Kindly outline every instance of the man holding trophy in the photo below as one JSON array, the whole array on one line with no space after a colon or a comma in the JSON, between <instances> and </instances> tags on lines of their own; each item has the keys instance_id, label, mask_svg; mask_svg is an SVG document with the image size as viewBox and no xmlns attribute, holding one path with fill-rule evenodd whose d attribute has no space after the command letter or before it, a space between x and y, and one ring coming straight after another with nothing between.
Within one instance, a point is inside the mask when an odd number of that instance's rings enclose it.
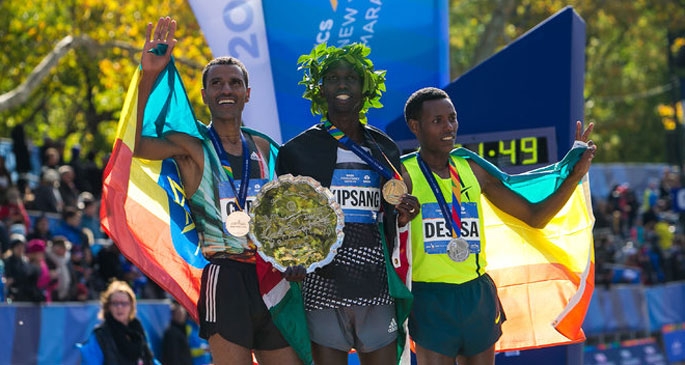
<instances>
[{"instance_id":1,"label":"man holding trophy","mask_svg":"<svg viewBox=\"0 0 685 365\"><path fill-rule=\"evenodd\" d=\"M376 71L368 58L369 48L361 44L352 44L339 48L320 44L308 55L301 56L298 62L305 73L301 83L307 88L303 96L312 101L311 111L322 116L322 121L285 143L281 148L277 160L277 174L309 177L329 189L344 215L344 238L331 262L304 275L303 267L288 267L285 278L303 281L303 295L314 361L320 364L346 364L349 351L355 348L362 364L395 364L404 344L403 327L406 313L396 312L397 297L410 301L411 295L392 269L388 256L394 247L398 231L418 214L419 204L416 198L408 194L401 173L400 152L396 144L380 130L367 124L366 113L370 107L381 107L379 99L385 88L385 71Z\"/></svg>"}]
</instances>

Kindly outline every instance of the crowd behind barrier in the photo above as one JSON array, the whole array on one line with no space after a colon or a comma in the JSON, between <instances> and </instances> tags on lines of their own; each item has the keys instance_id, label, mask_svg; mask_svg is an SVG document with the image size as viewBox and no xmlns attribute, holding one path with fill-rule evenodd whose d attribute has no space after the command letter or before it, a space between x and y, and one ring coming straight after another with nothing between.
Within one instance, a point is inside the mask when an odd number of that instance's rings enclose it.
<instances>
[{"instance_id":1,"label":"crowd behind barrier","mask_svg":"<svg viewBox=\"0 0 685 365\"><path fill-rule=\"evenodd\" d=\"M588 337L595 338L600 342L609 342L624 338L645 337L659 333L664 326L675 324L685 323L685 312L683 304L685 300L685 282L671 282L650 286L623 284L616 285L609 288L596 288L583 324L583 329Z\"/></svg>"},{"instance_id":2,"label":"crowd behind barrier","mask_svg":"<svg viewBox=\"0 0 685 365\"><path fill-rule=\"evenodd\" d=\"M78 364L80 359L76 344L85 340L94 326L98 323L97 313L100 303L93 301L78 303L62 303L38 304L28 303L0 304L0 323L4 323L0 335L0 364ZM668 346L661 337L672 332L674 327L681 328L685 320L683 305L685 301L685 282L674 282L650 286L621 284L606 288L597 288L582 327L593 345L615 343L619 341L653 338L657 338L663 347ZM170 320L169 300L141 300L138 304L138 315L149 338L154 353L159 359L163 333ZM531 359L529 354L499 354L497 363L513 363L517 360ZM549 349L548 353L561 350Z\"/></svg>"}]
</instances>

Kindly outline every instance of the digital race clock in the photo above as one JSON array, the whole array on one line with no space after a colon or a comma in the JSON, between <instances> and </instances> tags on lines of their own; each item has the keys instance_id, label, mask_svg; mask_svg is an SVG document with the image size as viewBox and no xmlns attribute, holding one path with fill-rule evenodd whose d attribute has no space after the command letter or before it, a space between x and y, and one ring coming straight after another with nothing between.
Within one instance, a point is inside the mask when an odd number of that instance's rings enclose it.
<instances>
[{"instance_id":1,"label":"digital race clock","mask_svg":"<svg viewBox=\"0 0 685 365\"><path fill-rule=\"evenodd\" d=\"M512 174L524 172L551 164L557 161L556 152L555 127L538 128L465 135L457 135L457 147L464 147L478 154L504 171Z\"/></svg>"},{"instance_id":2,"label":"digital race clock","mask_svg":"<svg viewBox=\"0 0 685 365\"><path fill-rule=\"evenodd\" d=\"M457 134L455 147L464 147L476 153L505 172L511 174L517 174L552 164L558 161L557 155L556 132L555 127L536 128L493 132L463 135ZM418 144L417 140L397 142L403 154L415 151Z\"/></svg>"}]
</instances>

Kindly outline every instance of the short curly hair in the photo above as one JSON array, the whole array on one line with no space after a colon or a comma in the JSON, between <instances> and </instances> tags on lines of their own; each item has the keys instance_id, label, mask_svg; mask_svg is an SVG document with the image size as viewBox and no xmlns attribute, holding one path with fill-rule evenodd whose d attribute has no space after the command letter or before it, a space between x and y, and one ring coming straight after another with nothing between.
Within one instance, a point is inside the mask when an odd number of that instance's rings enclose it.
<instances>
[{"instance_id":1,"label":"short curly hair","mask_svg":"<svg viewBox=\"0 0 685 365\"><path fill-rule=\"evenodd\" d=\"M449 95L444 90L433 87L425 87L414 92L408 99L405 104L404 110L405 120L408 125L410 119L420 120L423 109L423 104L424 102L433 100L450 99Z\"/></svg>"},{"instance_id":2,"label":"short curly hair","mask_svg":"<svg viewBox=\"0 0 685 365\"><path fill-rule=\"evenodd\" d=\"M383 106L379 101L382 93L386 91L385 82L386 70L374 70L374 65L368 57L372 49L361 43L352 43L342 47L328 46L324 42L313 48L310 54L301 55L298 59L298 70L304 70L304 76L298 84L304 85L306 89L302 97L311 101L311 111L313 115L321 115L326 120L328 108L326 100L320 89L321 82L329 67L339 61L344 61L350 63L362 78L362 92L364 103L359 115L361 123L367 123L366 112L371 108L379 108Z\"/></svg>"}]
</instances>

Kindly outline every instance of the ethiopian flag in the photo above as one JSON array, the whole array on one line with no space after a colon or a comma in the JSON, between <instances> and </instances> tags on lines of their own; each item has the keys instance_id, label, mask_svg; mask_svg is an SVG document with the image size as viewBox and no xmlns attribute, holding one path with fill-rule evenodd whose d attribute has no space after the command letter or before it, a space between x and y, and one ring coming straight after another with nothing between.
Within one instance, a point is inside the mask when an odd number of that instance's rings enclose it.
<instances>
[{"instance_id":1,"label":"ethiopian flag","mask_svg":"<svg viewBox=\"0 0 685 365\"><path fill-rule=\"evenodd\" d=\"M137 266L146 276L153 280L185 307L194 319L198 320L197 302L199 298L202 270L208 262L202 255L198 236L176 164L172 159L154 161L133 157L137 116L138 85L142 71L138 67L131 82L121 114L112 154L104 173L102 205L100 214L103 228L127 259ZM202 139L199 128L206 128L196 120L181 79L172 59L156 81L145 109L142 132L144 136L160 137L170 132L181 132ZM260 283L260 291L272 315L274 322L305 364L311 364L311 352L302 299L298 284L285 281L280 272L273 269L257 256L257 267ZM267 136L244 127L244 132L259 135L270 141ZM275 162L277 145L273 142L271 162Z\"/></svg>"},{"instance_id":2,"label":"ethiopian flag","mask_svg":"<svg viewBox=\"0 0 685 365\"><path fill-rule=\"evenodd\" d=\"M131 81L121 114L112 153L104 172L101 220L103 228L124 255L145 274L178 300L196 320L197 318L196 302L199 295L202 268L208 263L199 250L197 234L176 165L173 160L153 161L133 157L135 139L138 90L141 71L138 67ZM172 130L172 125L178 125L181 131L200 138L195 122L195 118L179 76L172 62L158 78L145 111L143 134L149 136L161 135Z\"/></svg>"},{"instance_id":3,"label":"ethiopian flag","mask_svg":"<svg viewBox=\"0 0 685 365\"><path fill-rule=\"evenodd\" d=\"M570 199L544 229L536 229L499 210L483 197L484 230L487 237L488 272L496 283L500 299L507 317L503 325L503 334L496 346L497 351L521 350L581 342L586 339L581 327L594 289L594 257L592 228L594 224L587 174L577 186ZM532 202L541 201L554 192L568 175L587 147L575 145L559 163L517 175L508 175L470 151L462 148L452 151L455 156L471 158L510 188Z\"/></svg>"}]
</instances>

